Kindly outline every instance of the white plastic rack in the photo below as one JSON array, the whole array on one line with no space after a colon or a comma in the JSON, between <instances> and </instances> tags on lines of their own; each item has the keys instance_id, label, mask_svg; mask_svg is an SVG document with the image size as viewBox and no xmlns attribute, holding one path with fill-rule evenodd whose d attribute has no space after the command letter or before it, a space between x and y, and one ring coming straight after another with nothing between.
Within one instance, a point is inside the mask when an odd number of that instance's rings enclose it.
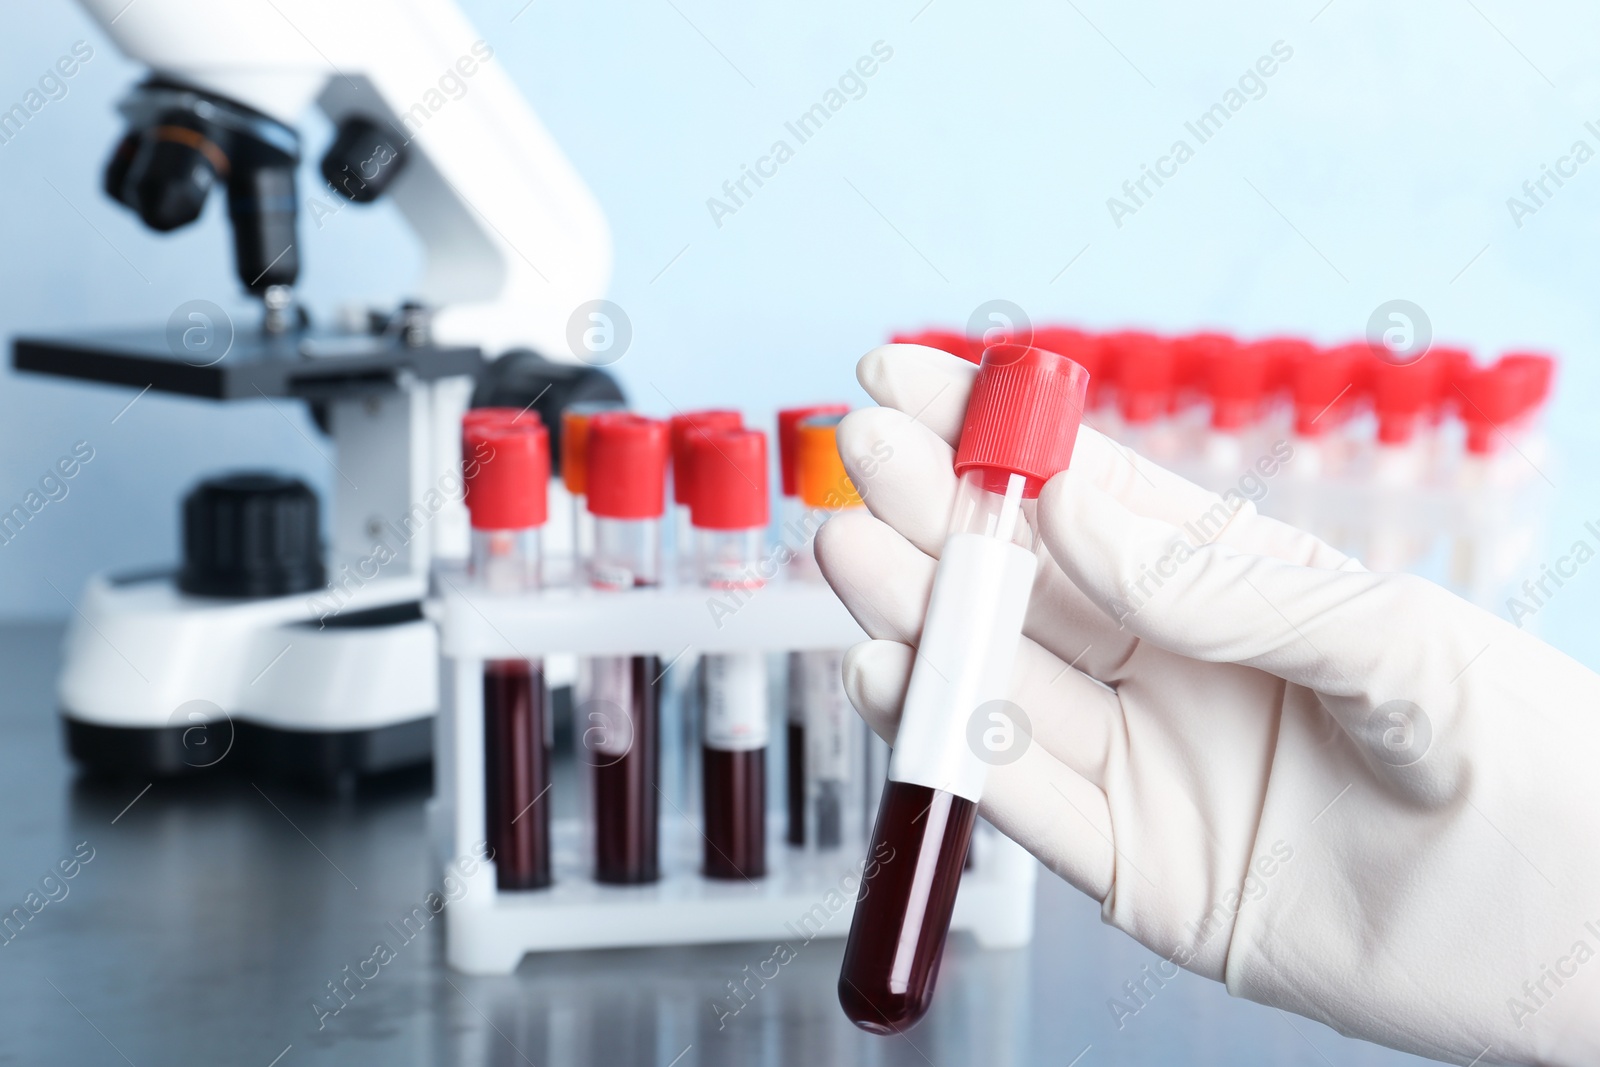
<instances>
[{"instance_id":1,"label":"white plastic rack","mask_svg":"<svg viewBox=\"0 0 1600 1067\"><path fill-rule=\"evenodd\" d=\"M661 879L646 886L596 884L589 875L579 819L556 819L552 828L554 885L538 890L499 891L492 862L478 865L460 896L445 910L448 964L469 974L509 974L527 953L594 948L779 940L789 942L847 934L867 845L821 853L785 844L779 812L770 816L767 876L747 882L710 880L700 874L701 835L694 813L698 782L679 782L661 804ZM476 587L462 570L438 573L442 638L441 702L436 729L436 798L431 812L436 856L441 872L485 839L483 669L486 659L659 654L664 664L708 652L837 650L863 640L864 634L826 585L781 579L750 593L733 615L713 616L705 589L683 585L608 594L557 586L537 593L497 595ZM1024 946L1032 937L1036 860L981 821L956 905L951 929L969 931L984 948ZM686 730L681 704L663 705L663 733ZM769 774L781 773L782 762L770 751ZM882 783L867 783L874 803Z\"/></svg>"}]
</instances>

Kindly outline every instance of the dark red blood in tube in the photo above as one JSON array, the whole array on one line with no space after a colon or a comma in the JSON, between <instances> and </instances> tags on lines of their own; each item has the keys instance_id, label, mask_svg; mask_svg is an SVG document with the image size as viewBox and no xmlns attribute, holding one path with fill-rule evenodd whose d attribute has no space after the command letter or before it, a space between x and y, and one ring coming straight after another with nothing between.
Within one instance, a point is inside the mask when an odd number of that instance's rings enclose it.
<instances>
[{"instance_id":1,"label":"dark red blood in tube","mask_svg":"<svg viewBox=\"0 0 1600 1067\"><path fill-rule=\"evenodd\" d=\"M901 1033L921 1019L929 1007L974 826L977 804L950 793L891 780L886 783L841 969L839 998L846 1015L860 1028L876 1034Z\"/></svg>"},{"instance_id":2,"label":"dark red blood in tube","mask_svg":"<svg viewBox=\"0 0 1600 1067\"><path fill-rule=\"evenodd\" d=\"M657 682L662 672L659 656L640 656L630 659L631 723L631 744L627 753L614 759L600 759L595 769L596 880L613 884L635 884L653 882L659 878L659 811L660 721Z\"/></svg>"},{"instance_id":3,"label":"dark red blood in tube","mask_svg":"<svg viewBox=\"0 0 1600 1067\"><path fill-rule=\"evenodd\" d=\"M803 846L806 841L805 814L806 802L805 761L805 726L801 722L789 721L787 725L786 746L787 842L795 846Z\"/></svg>"},{"instance_id":4,"label":"dark red blood in tube","mask_svg":"<svg viewBox=\"0 0 1600 1067\"><path fill-rule=\"evenodd\" d=\"M756 878L765 876L765 795L766 789L765 748L740 751L727 751L702 745L704 841L704 872L708 877L725 879Z\"/></svg>"},{"instance_id":5,"label":"dark red blood in tube","mask_svg":"<svg viewBox=\"0 0 1600 1067\"><path fill-rule=\"evenodd\" d=\"M547 706L542 677L526 660L487 661L484 676L486 805L487 838L496 867L499 890L537 889L551 884L550 805L546 792L551 782L550 752L547 740Z\"/></svg>"}]
</instances>

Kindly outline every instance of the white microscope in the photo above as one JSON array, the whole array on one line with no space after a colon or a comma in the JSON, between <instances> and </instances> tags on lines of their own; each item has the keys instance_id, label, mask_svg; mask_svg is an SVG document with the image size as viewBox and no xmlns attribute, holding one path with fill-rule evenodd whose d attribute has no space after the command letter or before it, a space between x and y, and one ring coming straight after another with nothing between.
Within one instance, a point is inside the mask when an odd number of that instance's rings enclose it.
<instances>
[{"instance_id":1,"label":"white microscope","mask_svg":"<svg viewBox=\"0 0 1600 1067\"><path fill-rule=\"evenodd\" d=\"M450 0L276 0L265 4L185 0L80 0L120 50L152 71L121 105L129 127L106 169L106 192L160 232L194 221L215 185L225 188L240 282L263 302L262 322L232 327L204 308L179 308L165 329L15 339L12 358L17 369L219 400L289 398L308 402L333 444L334 486L329 539L323 544L317 497L300 481L270 472L237 472L203 482L185 500L183 566L90 578L66 635L59 699L69 753L89 770L154 777L221 765L332 782L427 761L438 694L436 629L424 616L433 562L465 559L469 537L459 478L461 414L472 401L529 403L548 419L573 400L621 399L609 376L578 361L567 335L576 308L603 295L610 273L610 235L598 205L482 39ZM294 123L314 100L338 130L321 166L320 201L391 198L423 244L427 268L409 301L338 330L315 329L295 300L299 142Z\"/></svg>"}]
</instances>

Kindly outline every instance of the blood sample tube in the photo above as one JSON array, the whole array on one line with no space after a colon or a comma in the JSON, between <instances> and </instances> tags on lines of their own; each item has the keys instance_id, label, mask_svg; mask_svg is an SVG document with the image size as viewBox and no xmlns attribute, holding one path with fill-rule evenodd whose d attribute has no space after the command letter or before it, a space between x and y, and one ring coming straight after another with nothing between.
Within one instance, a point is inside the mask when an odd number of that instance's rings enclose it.
<instances>
[{"instance_id":1,"label":"blood sample tube","mask_svg":"<svg viewBox=\"0 0 1600 1067\"><path fill-rule=\"evenodd\" d=\"M798 698L800 717L798 728L791 709L789 741L791 748L789 774L800 774L802 834L797 841L794 834L793 780L791 776L790 842L825 850L840 848L858 833L859 813L865 805L863 774L866 727L851 706L842 681L843 650L809 650L791 654L791 695ZM800 502L823 518L841 510L863 506L861 498L846 472L837 445L837 427L843 415L834 413L810 416L799 423L796 435L796 481ZM800 747L804 757L796 768L793 748ZM812 569L804 580L821 580L820 573Z\"/></svg>"},{"instance_id":2,"label":"blood sample tube","mask_svg":"<svg viewBox=\"0 0 1600 1067\"><path fill-rule=\"evenodd\" d=\"M848 412L848 404L826 404L782 409L777 414L781 493L779 538L786 543L792 535L798 543L788 572L793 580L806 581L821 578L814 564L813 537L818 523L808 518L799 494L798 455L798 430L803 420L820 415L842 415ZM791 652L787 659L785 715L786 725L785 752L787 828L786 839L790 845L801 846L806 843L805 722L803 683L805 668L801 653Z\"/></svg>"},{"instance_id":3,"label":"blood sample tube","mask_svg":"<svg viewBox=\"0 0 1600 1067\"><path fill-rule=\"evenodd\" d=\"M591 657L580 669L577 706L582 760L589 768L593 824L593 868L596 881L615 884L645 884L659 878L659 795L661 728L658 685L663 671L659 655ZM669 443L666 423L626 413L596 413L588 425L587 507L594 524L594 545L588 581L596 591L619 592L659 585L661 578L661 532Z\"/></svg>"},{"instance_id":4,"label":"blood sample tube","mask_svg":"<svg viewBox=\"0 0 1600 1067\"><path fill-rule=\"evenodd\" d=\"M1176 387L1174 353L1167 342L1148 334L1131 333L1121 335L1117 341L1118 405L1124 443L1140 453L1159 462L1169 462L1180 454L1181 439L1170 421Z\"/></svg>"},{"instance_id":5,"label":"blood sample tube","mask_svg":"<svg viewBox=\"0 0 1600 1067\"><path fill-rule=\"evenodd\" d=\"M571 525L572 557L575 562L572 584L582 587L588 580L583 571L584 561L591 559L594 547L593 522L585 505L589 464L589 427L594 416L603 412L620 410L622 405L615 401L586 401L571 404L562 411L560 471L563 486L570 498L572 513Z\"/></svg>"},{"instance_id":6,"label":"blood sample tube","mask_svg":"<svg viewBox=\"0 0 1600 1067\"><path fill-rule=\"evenodd\" d=\"M1250 343L1252 347L1260 351L1264 362L1264 392L1268 410L1263 414L1267 430L1273 439L1285 436L1291 431L1293 382L1301 361L1315 356L1316 347L1308 341L1291 337L1272 337Z\"/></svg>"},{"instance_id":7,"label":"blood sample tube","mask_svg":"<svg viewBox=\"0 0 1600 1067\"><path fill-rule=\"evenodd\" d=\"M673 493L673 499L678 508L678 516L674 534L674 548L677 554L677 574L680 579L693 580L695 563L694 548L695 541L690 521L693 470L692 466L693 442L706 431L739 429L744 425L739 411L723 409L710 409L680 413L673 416L669 423Z\"/></svg>"},{"instance_id":8,"label":"blood sample tube","mask_svg":"<svg viewBox=\"0 0 1600 1067\"><path fill-rule=\"evenodd\" d=\"M1172 399L1172 410L1175 415L1201 408L1210 396L1210 376L1213 367L1239 346L1235 339L1228 335L1215 332L1202 332L1174 338L1170 343L1173 350L1175 387Z\"/></svg>"},{"instance_id":9,"label":"blood sample tube","mask_svg":"<svg viewBox=\"0 0 1600 1067\"><path fill-rule=\"evenodd\" d=\"M545 796L551 783L550 750L551 726L542 670L538 662L525 659L488 660L484 666L484 731L486 838L493 853L498 887L503 890L535 889L550 885L550 805ZM548 516L549 436L537 418L520 418L504 410L480 409L463 423L465 501L471 517L471 568L475 583L493 593L514 593L537 589L541 583L540 531Z\"/></svg>"},{"instance_id":10,"label":"blood sample tube","mask_svg":"<svg viewBox=\"0 0 1600 1067\"><path fill-rule=\"evenodd\" d=\"M766 801L766 750L769 738L766 657L761 651L706 654L702 663L702 807L705 875L716 879L751 879L765 875ZM697 568L702 585L715 592L748 591L761 586L760 555L769 517L766 436L755 430L707 431L693 442L691 519L695 534Z\"/></svg>"},{"instance_id":11,"label":"blood sample tube","mask_svg":"<svg viewBox=\"0 0 1600 1067\"><path fill-rule=\"evenodd\" d=\"M1267 351L1252 345L1239 345L1231 343L1203 346L1203 383L1210 407L1208 428L1203 438L1203 467L1212 483L1209 488L1220 490L1236 482L1247 469L1247 434L1257 426L1261 417L1266 383Z\"/></svg>"},{"instance_id":12,"label":"blood sample tube","mask_svg":"<svg viewBox=\"0 0 1600 1067\"><path fill-rule=\"evenodd\" d=\"M1430 431L1434 428L1429 414L1439 389L1437 379L1446 366L1430 352L1402 365L1381 352L1372 359L1369 374L1376 430L1367 481L1377 497L1367 516L1372 524L1362 562L1373 571L1394 571L1409 566L1425 547L1407 530L1408 504L1428 475L1431 458Z\"/></svg>"},{"instance_id":13,"label":"blood sample tube","mask_svg":"<svg viewBox=\"0 0 1600 1067\"><path fill-rule=\"evenodd\" d=\"M1465 598L1484 607L1492 607L1500 585L1514 568L1517 553L1507 549L1508 517L1504 505L1507 493L1526 475L1527 465L1508 442L1507 427L1514 427L1525 418L1536 393L1524 367L1503 361L1476 369L1459 381L1461 399L1460 414L1465 427L1465 450L1456 474L1456 488L1463 500L1462 530L1455 539L1450 564L1452 586Z\"/></svg>"},{"instance_id":14,"label":"blood sample tube","mask_svg":"<svg viewBox=\"0 0 1600 1067\"><path fill-rule=\"evenodd\" d=\"M1048 478L1067 467L1080 421L1087 383L1085 370L1066 358L1032 347L998 344L987 351L974 382L955 459L959 485L946 540L939 561L870 848L845 952L839 985L839 998L847 1016L861 1028L880 1034L904 1031L920 1019L929 1007L988 766L967 743L969 720L1005 695L1037 565L1033 513L1036 497Z\"/></svg>"}]
</instances>

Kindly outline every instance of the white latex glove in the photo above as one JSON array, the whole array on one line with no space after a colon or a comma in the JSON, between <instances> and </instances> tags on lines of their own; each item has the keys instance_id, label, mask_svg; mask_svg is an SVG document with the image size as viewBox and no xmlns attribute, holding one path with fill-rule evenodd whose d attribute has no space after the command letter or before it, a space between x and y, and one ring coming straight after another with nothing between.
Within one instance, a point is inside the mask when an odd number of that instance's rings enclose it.
<instances>
[{"instance_id":1,"label":"white latex glove","mask_svg":"<svg viewBox=\"0 0 1600 1067\"><path fill-rule=\"evenodd\" d=\"M1083 428L1070 471L1051 479L1038 500L1038 527L1045 545L1010 695L1032 720L1032 743L1019 761L991 769L980 812L1064 879L1103 902L1103 918L1180 966L1225 983L1231 993L1323 1021L1341 1032L1456 1063L1600 1064L1600 679L1564 655L1418 577L1371 573L1308 534L1224 501ZM862 358L857 377L882 407L852 413L839 428L840 451L872 514L840 513L818 532L817 555L827 578L871 638L846 657L844 679L854 704L879 734L892 741L956 485L951 455L976 367L930 348L886 345Z\"/></svg>"}]
</instances>

